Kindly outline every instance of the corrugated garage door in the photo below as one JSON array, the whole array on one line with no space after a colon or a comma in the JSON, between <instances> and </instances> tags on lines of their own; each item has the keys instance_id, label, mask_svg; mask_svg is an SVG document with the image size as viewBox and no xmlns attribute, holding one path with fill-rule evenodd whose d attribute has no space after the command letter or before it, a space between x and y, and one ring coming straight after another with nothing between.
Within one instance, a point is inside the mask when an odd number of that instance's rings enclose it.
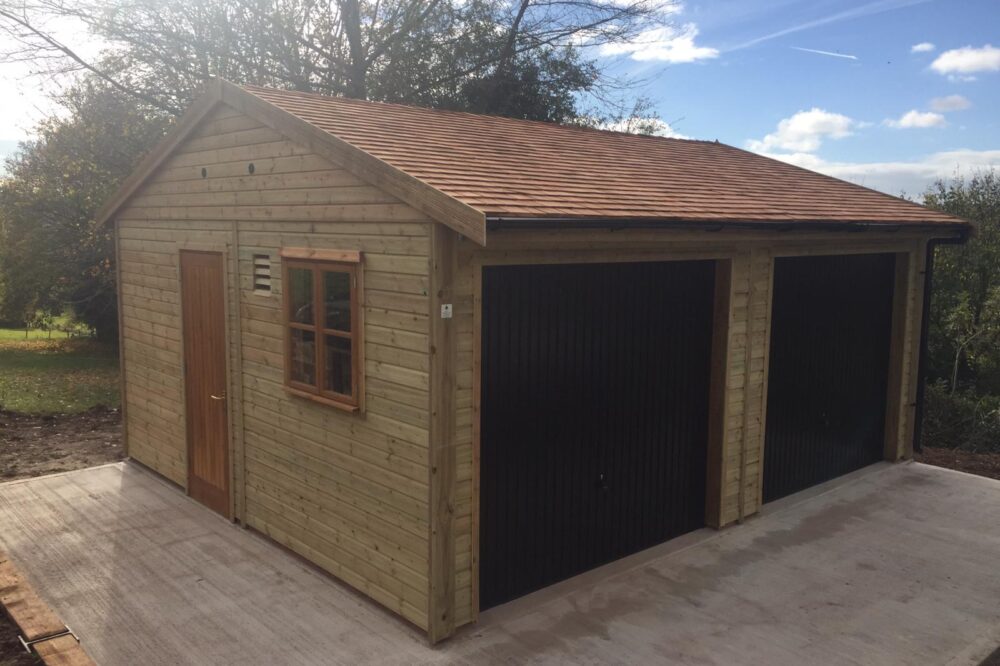
<instances>
[{"instance_id":1,"label":"corrugated garage door","mask_svg":"<svg viewBox=\"0 0 1000 666\"><path fill-rule=\"evenodd\" d=\"M483 273L483 310L480 532L480 607L485 609L704 525L707 426L714 273L714 262L693 262L487 267Z\"/></svg>"},{"instance_id":2,"label":"corrugated garage door","mask_svg":"<svg viewBox=\"0 0 1000 666\"><path fill-rule=\"evenodd\" d=\"M763 501L771 501L881 460L883 449L895 258L892 254L780 258L775 263L764 463Z\"/></svg>"}]
</instances>

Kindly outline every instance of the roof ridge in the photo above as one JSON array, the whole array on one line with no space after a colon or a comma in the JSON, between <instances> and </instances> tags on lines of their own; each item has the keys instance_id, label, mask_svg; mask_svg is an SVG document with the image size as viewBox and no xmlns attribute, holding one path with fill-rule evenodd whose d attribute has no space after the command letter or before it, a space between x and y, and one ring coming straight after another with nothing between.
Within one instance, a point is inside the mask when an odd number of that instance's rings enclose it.
<instances>
[{"instance_id":1,"label":"roof ridge","mask_svg":"<svg viewBox=\"0 0 1000 666\"><path fill-rule=\"evenodd\" d=\"M360 106L374 105L412 110L437 114L468 117L476 119L483 118L515 124L531 124L559 130L577 130L585 132L594 132L604 135L616 135L629 138L650 139L692 143L719 144L719 140L712 140L676 137L668 137L650 134L641 134L568 123L510 117L498 114L478 113L460 110L437 108L404 103L373 100L365 100L343 96L338 96L315 92L285 89L253 85L242 85L243 89L254 94L258 91L313 98L327 102L332 101Z\"/></svg>"}]
</instances>

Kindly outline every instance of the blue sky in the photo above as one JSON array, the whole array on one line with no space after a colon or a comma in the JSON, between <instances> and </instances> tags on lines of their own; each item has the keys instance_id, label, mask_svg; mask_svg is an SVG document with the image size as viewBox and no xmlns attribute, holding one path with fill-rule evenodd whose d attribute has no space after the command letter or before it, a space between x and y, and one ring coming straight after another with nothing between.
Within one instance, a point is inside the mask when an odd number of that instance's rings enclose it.
<instances>
[{"instance_id":1,"label":"blue sky","mask_svg":"<svg viewBox=\"0 0 1000 666\"><path fill-rule=\"evenodd\" d=\"M655 100L659 114L678 134L701 139L714 139L774 156L896 194L903 190L916 196L935 178L1000 163L1000 0L687 0L673 16L673 29L649 36L629 48L604 49L617 71L647 80L646 93Z\"/></svg>"},{"instance_id":2,"label":"blue sky","mask_svg":"<svg viewBox=\"0 0 1000 666\"><path fill-rule=\"evenodd\" d=\"M660 117L680 136L723 141L895 194L918 195L936 178L1000 163L1000 0L687 0L676 4L670 27L642 37L634 43L596 52L616 72L644 80L641 92L653 99ZM6 102L0 106L0 155L11 150L38 118L51 109L39 87L39 79L27 76L23 65L0 65L0 85Z\"/></svg>"}]
</instances>

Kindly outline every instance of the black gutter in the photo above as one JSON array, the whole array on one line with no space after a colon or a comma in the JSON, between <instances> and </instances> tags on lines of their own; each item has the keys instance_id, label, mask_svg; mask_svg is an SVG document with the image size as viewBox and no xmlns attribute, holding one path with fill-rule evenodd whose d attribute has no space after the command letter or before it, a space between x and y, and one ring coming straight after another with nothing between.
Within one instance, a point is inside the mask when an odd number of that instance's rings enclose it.
<instances>
[{"instance_id":1,"label":"black gutter","mask_svg":"<svg viewBox=\"0 0 1000 666\"><path fill-rule=\"evenodd\" d=\"M622 219L562 217L520 217L486 216L487 231L512 230L571 229L606 229L611 231L629 229L684 229L717 232L726 229L764 230L783 232L794 231L828 231L859 232L870 231L897 232L902 230L942 232L943 228L951 231L948 225L929 223L901 223L823 220L805 221L748 221L744 220L694 221L685 219L641 218ZM967 228L958 227L953 231L964 241L968 234Z\"/></svg>"},{"instance_id":2,"label":"black gutter","mask_svg":"<svg viewBox=\"0 0 1000 666\"><path fill-rule=\"evenodd\" d=\"M928 241L926 252L920 342L918 359L917 386L914 408L914 425L912 447L915 452L919 452L923 449L921 443L923 424L928 350L931 300L934 268L935 250L940 245L955 245L964 244L968 239L968 232L957 239L932 239Z\"/></svg>"},{"instance_id":3,"label":"black gutter","mask_svg":"<svg viewBox=\"0 0 1000 666\"><path fill-rule=\"evenodd\" d=\"M939 233L947 228L951 232L949 225L921 223L845 222L819 220L813 221L695 221L679 219L636 219L525 217L486 216L487 231L508 229L607 229L611 231L627 229L686 229L718 232L727 229L752 229L784 232L797 230L861 232L868 231L898 232L905 227L908 231L925 231ZM921 328L918 358L918 382L914 407L913 451L919 451L923 424L931 297L933 277L934 251L940 245L959 245L967 242L971 234L971 226L955 227L952 238L933 238L928 241L924 275L923 305L921 315Z\"/></svg>"}]
</instances>

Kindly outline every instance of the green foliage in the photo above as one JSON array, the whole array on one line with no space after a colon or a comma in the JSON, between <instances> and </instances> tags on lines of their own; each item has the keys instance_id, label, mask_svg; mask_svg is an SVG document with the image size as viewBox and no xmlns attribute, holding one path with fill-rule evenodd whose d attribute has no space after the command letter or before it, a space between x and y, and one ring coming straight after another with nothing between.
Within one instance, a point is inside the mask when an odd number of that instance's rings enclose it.
<instances>
[{"instance_id":1,"label":"green foliage","mask_svg":"<svg viewBox=\"0 0 1000 666\"><path fill-rule=\"evenodd\" d=\"M0 183L0 282L3 299L0 303L0 320L30 324L37 318L60 314L68 308L103 339L113 338L117 330L111 228L96 225L94 215L146 151L161 137L167 121L164 115L137 106L133 100L100 84L83 84L63 98L70 116L49 119L39 126L37 140L22 145L21 151L7 161L8 178Z\"/></svg>"},{"instance_id":2,"label":"green foliage","mask_svg":"<svg viewBox=\"0 0 1000 666\"><path fill-rule=\"evenodd\" d=\"M25 413L75 413L85 411L97 405L116 406L120 403L118 380L118 356L113 346L88 339L24 339L24 331L0 329L0 396L0 408Z\"/></svg>"},{"instance_id":3,"label":"green foliage","mask_svg":"<svg viewBox=\"0 0 1000 666\"><path fill-rule=\"evenodd\" d=\"M577 50L567 47L562 49L549 49L535 54L531 57L516 57L506 68L493 70L490 75L466 80L453 98L441 100L439 106L444 107L532 120L563 122L574 120L578 115L576 105L578 93L589 91L599 78L594 64L580 61Z\"/></svg>"},{"instance_id":4,"label":"green foliage","mask_svg":"<svg viewBox=\"0 0 1000 666\"><path fill-rule=\"evenodd\" d=\"M966 245L939 247L936 252L930 326L928 375L930 379L946 379L952 392L963 386L981 395L989 394L1000 395L1000 173L991 170L979 173L968 179L958 178L948 183L938 181L924 197L928 206L968 219L977 225L976 232Z\"/></svg>"},{"instance_id":5,"label":"green foliage","mask_svg":"<svg viewBox=\"0 0 1000 666\"><path fill-rule=\"evenodd\" d=\"M16 327L4 327L0 324L0 341L11 340L15 341L41 339L82 338L94 337L93 331L85 325L66 315L54 316L50 314L38 313L34 318L30 326L24 327L23 322L19 322Z\"/></svg>"},{"instance_id":6,"label":"green foliage","mask_svg":"<svg viewBox=\"0 0 1000 666\"><path fill-rule=\"evenodd\" d=\"M589 0L585 2L556 2L548 0L342 0L318 3L311 0L82 0L72 3L42 3L27 5L20 12L0 12L0 29L17 40L19 58L35 56L76 68L82 65L91 75L153 107L172 114L180 114L207 79L217 76L233 81L374 100L401 102L543 120L567 121L575 117L581 94L592 92L599 82L618 88L624 82L605 75L597 60L584 58L579 47L625 43L671 19L675 0ZM81 64L78 53L43 26L67 18L83 23L108 47L97 57Z\"/></svg>"},{"instance_id":7,"label":"green foliage","mask_svg":"<svg viewBox=\"0 0 1000 666\"><path fill-rule=\"evenodd\" d=\"M921 439L925 446L960 449L978 453L986 452L1000 453L1000 395L978 395L968 390L959 390L953 393L945 379L928 383L925 393L924 418Z\"/></svg>"},{"instance_id":8,"label":"green foliage","mask_svg":"<svg viewBox=\"0 0 1000 666\"><path fill-rule=\"evenodd\" d=\"M925 201L930 207L962 217L977 224L976 232L966 245L942 246L936 250L929 328L928 353L928 375L925 397L922 443L929 446L963 449L976 452L1000 452L1000 174L990 169L968 179L957 178L950 182L938 182L925 195Z\"/></svg>"}]
</instances>

